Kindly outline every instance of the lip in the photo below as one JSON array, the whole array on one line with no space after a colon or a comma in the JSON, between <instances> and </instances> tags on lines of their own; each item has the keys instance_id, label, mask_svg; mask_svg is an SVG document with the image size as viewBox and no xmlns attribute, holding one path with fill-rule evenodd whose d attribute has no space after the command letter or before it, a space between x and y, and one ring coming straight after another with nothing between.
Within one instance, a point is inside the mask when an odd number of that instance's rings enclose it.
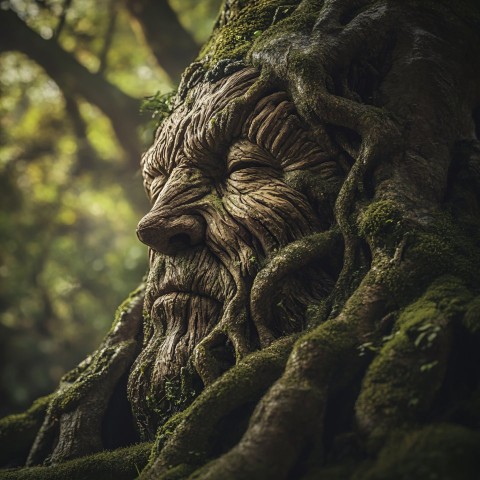
<instances>
[{"instance_id":1,"label":"lip","mask_svg":"<svg viewBox=\"0 0 480 480\"><path fill-rule=\"evenodd\" d=\"M152 305L156 299L172 294L179 294L205 298L222 305L229 299L235 289L234 282L230 273L211 253L208 249L199 247L191 251L174 256L158 255L150 269L147 291L146 306Z\"/></svg>"},{"instance_id":2,"label":"lip","mask_svg":"<svg viewBox=\"0 0 480 480\"><path fill-rule=\"evenodd\" d=\"M158 301L158 299L170 296L181 295L201 297L222 305L224 303L217 298L212 296L208 293L199 291L185 289L178 286L168 285L169 286L164 286L158 289L156 297Z\"/></svg>"}]
</instances>

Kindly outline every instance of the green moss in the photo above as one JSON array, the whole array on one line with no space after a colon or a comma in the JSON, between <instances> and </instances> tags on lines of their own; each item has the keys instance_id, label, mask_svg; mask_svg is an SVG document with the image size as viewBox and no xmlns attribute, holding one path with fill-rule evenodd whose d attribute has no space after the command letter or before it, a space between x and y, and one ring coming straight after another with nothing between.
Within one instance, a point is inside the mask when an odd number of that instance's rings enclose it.
<instances>
[{"instance_id":1,"label":"green moss","mask_svg":"<svg viewBox=\"0 0 480 480\"><path fill-rule=\"evenodd\" d=\"M119 343L114 346L101 349L98 353L94 355L89 367L89 371L84 373L75 381L69 385L56 395L51 404L49 411L59 413L73 410L89 391L90 392L97 382L101 381L110 366L112 359L120 349L128 345L129 341Z\"/></svg>"},{"instance_id":2,"label":"green moss","mask_svg":"<svg viewBox=\"0 0 480 480\"><path fill-rule=\"evenodd\" d=\"M293 352L289 359L289 365L293 363L317 365L319 371L314 370L307 372L306 379L309 375L317 382L322 381L317 378L321 373L330 375L332 369L338 369L338 365L343 365L347 359L343 358L346 352L353 351L355 348L356 340L352 334L352 327L346 322L337 320L324 323L303 335L296 344ZM321 355L322 361L318 362L311 359L311 357ZM344 372L340 372L337 379L340 383L340 378ZM324 362L328 361L328 365Z\"/></svg>"},{"instance_id":3,"label":"green moss","mask_svg":"<svg viewBox=\"0 0 480 480\"><path fill-rule=\"evenodd\" d=\"M464 313L472 297L471 293L459 279L451 276L444 276L435 281L419 299L405 309L398 320L393 334L386 337L385 344L368 369L356 407L357 418L362 428L371 435L373 449L377 446L377 441L382 441L386 433L393 427L409 423L428 410L441 384L447 363L451 333L451 322Z\"/></svg>"},{"instance_id":4,"label":"green moss","mask_svg":"<svg viewBox=\"0 0 480 480\"><path fill-rule=\"evenodd\" d=\"M234 9L231 13L231 19L217 30L203 48L199 57L207 69L212 67L224 60L242 60L246 57L254 42L261 38L263 32L290 13L297 2L292 1L287 3L281 0L255 0L250 2L236 2Z\"/></svg>"},{"instance_id":5,"label":"green moss","mask_svg":"<svg viewBox=\"0 0 480 480\"><path fill-rule=\"evenodd\" d=\"M288 356L296 337L290 336L279 340L263 350L253 353L245 358L238 364L226 372L214 383L203 391L190 407L174 416L159 430L152 454L150 467L159 478L177 478L174 474L178 468L182 469L187 466L199 466L207 460L212 446L212 438L220 421L232 411L258 398L280 375L285 365Z\"/></svg>"},{"instance_id":6,"label":"green moss","mask_svg":"<svg viewBox=\"0 0 480 480\"><path fill-rule=\"evenodd\" d=\"M386 243L390 240L397 241L402 233L402 219L404 215L398 205L391 200L381 200L371 203L360 218L358 227L360 235L372 241Z\"/></svg>"},{"instance_id":7,"label":"green moss","mask_svg":"<svg viewBox=\"0 0 480 480\"><path fill-rule=\"evenodd\" d=\"M397 244L401 251L398 260L399 269L394 265L384 265L387 274L385 279L396 301L402 307L410 302L435 279L443 275L451 274L461 279L470 286L478 286L479 282L478 272L480 268L480 251L476 239L466 234L461 224L454 219L447 211L439 214L426 226L412 226L405 222L401 227L401 232L397 235L402 238L403 245Z\"/></svg>"},{"instance_id":8,"label":"green moss","mask_svg":"<svg viewBox=\"0 0 480 480\"><path fill-rule=\"evenodd\" d=\"M398 327L410 329L422 324L435 316L435 312L441 312L444 317L453 318L465 312L472 298L472 294L465 286L464 282L458 278L450 275L446 275L435 280L421 298L413 304L405 309L398 322Z\"/></svg>"},{"instance_id":9,"label":"green moss","mask_svg":"<svg viewBox=\"0 0 480 480\"><path fill-rule=\"evenodd\" d=\"M436 424L411 432L397 432L389 437L389 441L381 451L375 464L365 474L354 477L359 480L425 480L429 479L442 480L471 480L478 477L480 469L480 456L478 455L480 442L480 433L457 425L449 424Z\"/></svg>"},{"instance_id":10,"label":"green moss","mask_svg":"<svg viewBox=\"0 0 480 480\"><path fill-rule=\"evenodd\" d=\"M434 221L432 232L421 232L417 233L418 243L412 247L412 254L424 257L424 264L434 262L433 266L441 272L449 273L460 276L470 283L478 283L478 269L480 266L480 254L478 246L475 242L475 239L465 234L461 224L455 221L450 214L446 213Z\"/></svg>"},{"instance_id":11,"label":"green moss","mask_svg":"<svg viewBox=\"0 0 480 480\"><path fill-rule=\"evenodd\" d=\"M124 301L120 304L115 313L114 320L110 329L109 334L113 333L117 325L122 319L123 316L131 312L132 309L139 297L144 295L145 291L145 283L141 283L136 289L132 291Z\"/></svg>"},{"instance_id":12,"label":"green moss","mask_svg":"<svg viewBox=\"0 0 480 480\"><path fill-rule=\"evenodd\" d=\"M19 414L10 415L0 420L0 465L11 464L20 464L24 462L32 445L36 435L41 426L49 403L54 395L49 395L36 400L26 412Z\"/></svg>"},{"instance_id":13,"label":"green moss","mask_svg":"<svg viewBox=\"0 0 480 480\"><path fill-rule=\"evenodd\" d=\"M152 443L144 443L112 451L107 451L73 460L50 467L36 467L8 470L0 473L0 479L5 480L111 480L132 480L138 477L147 462Z\"/></svg>"}]
</instances>

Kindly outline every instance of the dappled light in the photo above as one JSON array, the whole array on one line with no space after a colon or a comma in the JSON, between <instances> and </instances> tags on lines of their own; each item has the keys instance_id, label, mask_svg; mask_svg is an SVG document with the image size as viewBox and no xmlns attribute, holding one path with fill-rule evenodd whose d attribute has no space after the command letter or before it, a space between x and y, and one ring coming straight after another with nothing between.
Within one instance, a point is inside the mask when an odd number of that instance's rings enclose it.
<instances>
[{"instance_id":1,"label":"dappled light","mask_svg":"<svg viewBox=\"0 0 480 480\"><path fill-rule=\"evenodd\" d=\"M0 54L0 205L0 233L2 245L0 256L0 415L26 408L37 397L53 390L62 375L94 349L110 326L116 307L141 280L147 270L147 251L135 236L135 226L147 204L139 171L141 150L151 141L156 120L149 121L150 112L145 114L138 132L132 131L130 137L140 136L137 159L130 160L112 126L112 120L96 105L61 83L28 55L11 49ZM179 78L170 78L132 26L131 16L120 3L79 0L68 2L53 0L43 2L17 0L0 4L4 12L10 6L29 27L43 38L56 43L94 75L99 75L138 102L136 115L140 115L141 98L160 92L164 94L172 90ZM209 33L219 3L176 2L174 6L187 27L199 42ZM62 69L61 60L52 59Z\"/></svg>"}]
</instances>

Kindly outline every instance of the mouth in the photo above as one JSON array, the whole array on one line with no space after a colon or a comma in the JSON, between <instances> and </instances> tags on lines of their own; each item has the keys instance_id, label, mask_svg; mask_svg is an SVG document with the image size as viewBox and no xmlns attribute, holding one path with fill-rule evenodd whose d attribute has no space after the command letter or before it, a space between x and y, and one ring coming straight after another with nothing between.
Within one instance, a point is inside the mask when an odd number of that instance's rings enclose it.
<instances>
[{"instance_id":1,"label":"mouth","mask_svg":"<svg viewBox=\"0 0 480 480\"><path fill-rule=\"evenodd\" d=\"M150 310L151 319L156 326L161 326L160 330L169 340L173 344L190 330L195 338L207 334L220 319L223 311L223 303L205 293L171 287L162 289L159 295L154 302Z\"/></svg>"},{"instance_id":2,"label":"mouth","mask_svg":"<svg viewBox=\"0 0 480 480\"><path fill-rule=\"evenodd\" d=\"M155 302L156 303L160 300L164 301L169 298L173 298L177 297L180 299L187 297L198 297L215 303L219 305L223 305L223 301L213 296L207 292L183 287L185 286L173 285L164 285L157 289L156 296L157 298Z\"/></svg>"}]
</instances>

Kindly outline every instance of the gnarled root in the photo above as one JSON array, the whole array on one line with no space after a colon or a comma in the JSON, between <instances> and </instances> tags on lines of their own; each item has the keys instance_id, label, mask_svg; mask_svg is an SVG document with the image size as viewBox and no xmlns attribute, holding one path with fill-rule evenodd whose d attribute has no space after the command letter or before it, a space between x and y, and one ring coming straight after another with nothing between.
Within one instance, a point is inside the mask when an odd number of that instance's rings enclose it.
<instances>
[{"instance_id":1,"label":"gnarled root","mask_svg":"<svg viewBox=\"0 0 480 480\"><path fill-rule=\"evenodd\" d=\"M264 350L251 354L231 369L204 391L196 401L185 411L174 417L159 430L155 451L158 455L141 475L141 479L176 478L174 472L178 472L180 478L204 463L213 453L216 436L221 433L220 422L231 414L250 404L255 404L270 386L281 374L296 337L290 336L279 340ZM232 423L236 422L232 417Z\"/></svg>"},{"instance_id":2,"label":"gnarled root","mask_svg":"<svg viewBox=\"0 0 480 480\"><path fill-rule=\"evenodd\" d=\"M52 399L52 395L50 395L36 400L26 412L19 414L14 414L1 419L0 422L0 444L2 447L0 450L0 466L12 466L23 465L39 430L42 424L48 405Z\"/></svg>"},{"instance_id":3,"label":"gnarled root","mask_svg":"<svg viewBox=\"0 0 480 480\"><path fill-rule=\"evenodd\" d=\"M208 464L196 474L195 479L221 479L227 471L233 479L284 479L306 446L319 440L322 434L325 408L330 391L349 380L363 364L358 358L358 348L361 343L375 334L377 322L383 317L387 303L387 293L383 286L376 281L373 274L369 274L336 319L325 322L312 331L305 334L298 340L288 362L285 372L281 378L261 400L252 417L248 429L240 442L227 453Z\"/></svg>"},{"instance_id":4,"label":"gnarled root","mask_svg":"<svg viewBox=\"0 0 480 480\"><path fill-rule=\"evenodd\" d=\"M281 282L287 275L300 270L315 260L328 257L338 239L338 233L333 230L317 233L291 243L279 251L263 270L259 272L255 278L251 291L250 304L251 317L259 336L261 346L265 347L273 342L275 337L268 325L272 322L272 304L276 299L276 293Z\"/></svg>"},{"instance_id":5,"label":"gnarled root","mask_svg":"<svg viewBox=\"0 0 480 480\"><path fill-rule=\"evenodd\" d=\"M149 453L152 447L152 443L143 443L111 451L106 451L67 461L54 466L37 466L26 468L0 471L0 480L6 480L109 480L131 480L137 476L139 472L147 463Z\"/></svg>"},{"instance_id":6,"label":"gnarled root","mask_svg":"<svg viewBox=\"0 0 480 480\"><path fill-rule=\"evenodd\" d=\"M452 343L453 323L464 315L472 295L462 282L455 277L443 276L432 283L422 297L405 309L396 324L393 333L384 339L384 345L368 369L363 381L362 389L356 404L356 419L361 432L367 437L373 449L377 449L385 440L387 434L399 427L405 428L412 425L428 412L437 393L443 382Z\"/></svg>"},{"instance_id":7,"label":"gnarled root","mask_svg":"<svg viewBox=\"0 0 480 480\"><path fill-rule=\"evenodd\" d=\"M110 399L119 380L132 364L137 351L137 336L141 326L144 291L140 287L120 308L118 318L98 350L78 367L63 378L59 390L53 395L48 407L45 419L37 435L27 460L28 466L44 463L53 464L102 450L102 424Z\"/></svg>"}]
</instances>

